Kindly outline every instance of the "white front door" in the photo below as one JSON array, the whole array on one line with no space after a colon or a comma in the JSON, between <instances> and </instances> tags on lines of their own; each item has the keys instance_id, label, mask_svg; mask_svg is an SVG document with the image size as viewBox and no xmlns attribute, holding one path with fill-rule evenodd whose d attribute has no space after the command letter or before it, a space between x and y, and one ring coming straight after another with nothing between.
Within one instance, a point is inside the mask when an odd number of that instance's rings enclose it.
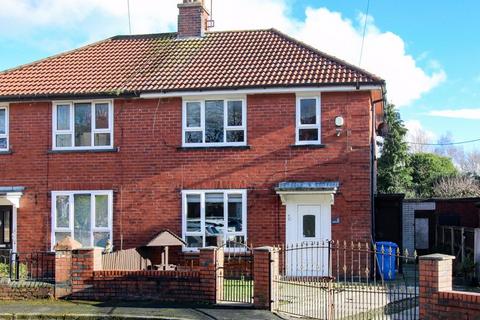
<instances>
[{"instance_id":1,"label":"white front door","mask_svg":"<svg viewBox=\"0 0 480 320\"><path fill-rule=\"evenodd\" d=\"M322 203L287 203L287 217L286 258L286 269L287 275L296 276L326 276L330 275L329 264L329 255L328 242L331 238L331 206L330 202L326 201Z\"/></svg>"}]
</instances>

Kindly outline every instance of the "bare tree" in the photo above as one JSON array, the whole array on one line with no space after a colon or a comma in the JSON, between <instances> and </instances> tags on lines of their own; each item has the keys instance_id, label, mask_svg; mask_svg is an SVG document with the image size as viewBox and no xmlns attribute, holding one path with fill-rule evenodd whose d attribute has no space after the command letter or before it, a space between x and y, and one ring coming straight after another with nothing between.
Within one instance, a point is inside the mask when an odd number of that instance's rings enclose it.
<instances>
[{"instance_id":1,"label":"bare tree","mask_svg":"<svg viewBox=\"0 0 480 320\"><path fill-rule=\"evenodd\" d=\"M480 150L471 150L471 151L463 153L463 157L457 160L461 170L466 173L470 173L471 174L480 176Z\"/></svg>"},{"instance_id":2,"label":"bare tree","mask_svg":"<svg viewBox=\"0 0 480 320\"><path fill-rule=\"evenodd\" d=\"M432 140L430 136L426 131L421 128L415 128L408 131L407 139L409 143L409 150L411 153L432 152L433 150L432 146L427 145L432 143Z\"/></svg>"},{"instance_id":3,"label":"bare tree","mask_svg":"<svg viewBox=\"0 0 480 320\"><path fill-rule=\"evenodd\" d=\"M458 161L464 157L464 152L463 147L453 145L454 139L453 141L453 136L451 132L447 132L440 137L437 141L438 146L435 148L434 152L442 156L448 157L458 164Z\"/></svg>"},{"instance_id":4,"label":"bare tree","mask_svg":"<svg viewBox=\"0 0 480 320\"><path fill-rule=\"evenodd\" d=\"M437 183L435 185L433 189L434 196L440 198L453 198L476 197L480 197L480 183L470 176L463 175L461 176L455 176L443 178Z\"/></svg>"}]
</instances>

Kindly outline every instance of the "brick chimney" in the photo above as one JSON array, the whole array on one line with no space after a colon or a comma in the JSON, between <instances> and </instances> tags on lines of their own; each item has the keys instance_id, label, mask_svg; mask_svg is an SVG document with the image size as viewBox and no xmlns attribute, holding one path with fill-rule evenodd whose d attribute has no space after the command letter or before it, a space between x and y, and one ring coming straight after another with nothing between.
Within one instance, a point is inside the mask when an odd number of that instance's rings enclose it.
<instances>
[{"instance_id":1,"label":"brick chimney","mask_svg":"<svg viewBox=\"0 0 480 320\"><path fill-rule=\"evenodd\" d=\"M183 3L178 4L179 11L178 22L178 38L203 37L208 28L208 24L209 14L205 7L204 0L183 0Z\"/></svg>"}]
</instances>

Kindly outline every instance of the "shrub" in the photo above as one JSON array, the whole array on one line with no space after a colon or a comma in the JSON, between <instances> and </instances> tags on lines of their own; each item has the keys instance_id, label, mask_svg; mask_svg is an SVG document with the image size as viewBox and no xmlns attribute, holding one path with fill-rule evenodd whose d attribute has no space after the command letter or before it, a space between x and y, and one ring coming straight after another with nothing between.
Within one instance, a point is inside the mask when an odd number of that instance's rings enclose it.
<instances>
[{"instance_id":1,"label":"shrub","mask_svg":"<svg viewBox=\"0 0 480 320\"><path fill-rule=\"evenodd\" d=\"M10 265L7 263L0 263L0 278L9 278L10 276ZM28 277L28 269L26 265L22 263L20 263L19 265L18 263L19 271L19 279L27 279ZM12 268L13 268L12 272L12 276L14 276L16 271L15 266L13 263Z\"/></svg>"}]
</instances>

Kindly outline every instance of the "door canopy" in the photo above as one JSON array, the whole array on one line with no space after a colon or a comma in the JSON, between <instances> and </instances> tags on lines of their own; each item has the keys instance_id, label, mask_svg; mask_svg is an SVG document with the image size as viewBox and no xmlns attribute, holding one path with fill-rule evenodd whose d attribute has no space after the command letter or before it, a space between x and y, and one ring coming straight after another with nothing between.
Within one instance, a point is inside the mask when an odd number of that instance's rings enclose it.
<instances>
[{"instance_id":1,"label":"door canopy","mask_svg":"<svg viewBox=\"0 0 480 320\"><path fill-rule=\"evenodd\" d=\"M0 187L0 198L3 198L2 197L12 204L15 208L19 208L20 206L20 200L23 195L23 191L26 189L23 187Z\"/></svg>"},{"instance_id":2,"label":"door canopy","mask_svg":"<svg viewBox=\"0 0 480 320\"><path fill-rule=\"evenodd\" d=\"M325 181L323 182L283 182L279 183L275 189L276 193L280 195L282 203L284 205L291 200L300 196L308 196L311 198L316 198L316 197L324 199L326 196L330 195L331 204L333 204L333 196L337 191L340 185L338 181L334 182L328 181L330 182Z\"/></svg>"}]
</instances>

